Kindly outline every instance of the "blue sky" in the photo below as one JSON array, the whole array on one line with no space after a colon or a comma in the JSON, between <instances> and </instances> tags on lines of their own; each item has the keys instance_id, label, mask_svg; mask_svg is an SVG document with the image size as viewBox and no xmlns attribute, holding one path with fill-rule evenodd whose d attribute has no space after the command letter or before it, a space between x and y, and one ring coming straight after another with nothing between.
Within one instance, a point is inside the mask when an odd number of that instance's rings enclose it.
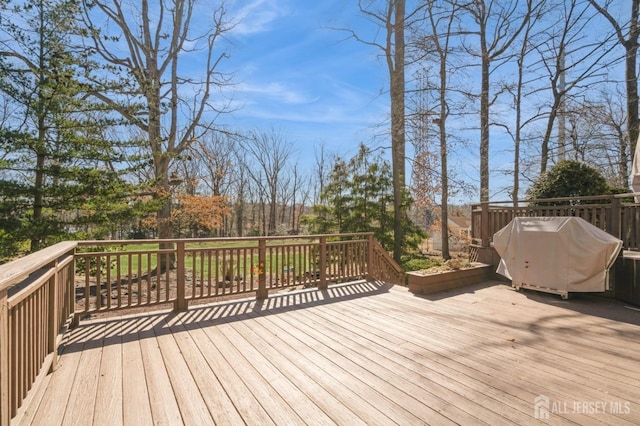
<instances>
[{"instance_id":1,"label":"blue sky","mask_svg":"<svg viewBox=\"0 0 640 426\"><path fill-rule=\"evenodd\" d=\"M355 154L360 141L375 147L389 145L384 135L389 110L385 66L378 58L374 49L348 38L348 34L331 28L358 28L361 32L372 27L362 27L362 20L358 19L357 2L349 0L326 0L315 2L303 2L299 0L237 0L229 3L229 13L238 21L229 38L231 56L226 65L234 74L233 102L238 110L220 120L234 128L249 130L274 128L280 130L295 147L295 152L303 164L307 158L313 164L315 145L324 144L327 152L349 157Z\"/></svg>"},{"instance_id":2,"label":"blue sky","mask_svg":"<svg viewBox=\"0 0 640 426\"><path fill-rule=\"evenodd\" d=\"M351 28L370 41L379 29L359 14L357 0L227 0L228 12L236 24L228 38L230 58L225 62L225 70L234 73L234 87L226 93L233 97L234 113L219 118L219 123L240 131L277 129L294 145L294 155L302 166L311 168L315 165L314 148L324 144L326 154L337 154L347 158L356 154L359 144L363 143L372 148L388 148L390 144L388 136L389 101L387 92L388 80L386 65L375 48L358 42L335 28ZM449 122L449 129L466 141L466 145L451 146L449 152L449 171L459 180L477 187L479 183L478 138L478 129L469 129L470 122L459 120ZM491 171L490 190L492 199L508 199L507 189L511 186L512 144L500 128L493 127L491 139L490 166ZM407 142L408 167L411 166L412 146ZM492 113L500 115L500 105L495 105ZM504 114L513 114L508 107ZM608 24L601 24L607 32Z\"/></svg>"}]
</instances>

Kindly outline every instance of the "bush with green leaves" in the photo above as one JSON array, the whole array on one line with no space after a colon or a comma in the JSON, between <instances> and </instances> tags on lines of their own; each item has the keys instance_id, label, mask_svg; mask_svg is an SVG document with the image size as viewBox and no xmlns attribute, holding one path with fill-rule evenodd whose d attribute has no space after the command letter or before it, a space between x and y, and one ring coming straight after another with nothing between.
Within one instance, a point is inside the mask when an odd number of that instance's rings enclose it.
<instances>
[{"instance_id":1,"label":"bush with green leaves","mask_svg":"<svg viewBox=\"0 0 640 426\"><path fill-rule=\"evenodd\" d=\"M428 269L434 267L442 265L437 259L430 257L414 258L407 256L403 256L402 263L402 267L404 271L415 271Z\"/></svg>"},{"instance_id":2,"label":"bush with green leaves","mask_svg":"<svg viewBox=\"0 0 640 426\"><path fill-rule=\"evenodd\" d=\"M581 162L570 160L564 160L559 162L547 172L540 175L531 187L527 192L528 199L541 199L565 197L574 197L593 196L609 194L610 190L605 178L598 170Z\"/></svg>"}]
</instances>

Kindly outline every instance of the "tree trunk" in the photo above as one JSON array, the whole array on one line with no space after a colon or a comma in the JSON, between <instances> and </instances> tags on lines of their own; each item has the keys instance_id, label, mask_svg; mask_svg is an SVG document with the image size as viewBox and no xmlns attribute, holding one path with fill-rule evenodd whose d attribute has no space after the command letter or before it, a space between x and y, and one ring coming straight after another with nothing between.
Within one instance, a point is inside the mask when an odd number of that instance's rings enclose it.
<instances>
[{"instance_id":1,"label":"tree trunk","mask_svg":"<svg viewBox=\"0 0 640 426\"><path fill-rule=\"evenodd\" d=\"M637 142L640 132L640 128L639 109L638 104L639 100L638 95L638 81L636 71L638 44L638 39L640 32L638 24L640 0L633 0L630 22L629 38L625 47L626 51L625 66L627 97L627 121L630 151L631 156L634 155ZM621 169L623 176L625 182L629 182L628 155L623 151L621 159L622 160Z\"/></svg>"},{"instance_id":2,"label":"tree trunk","mask_svg":"<svg viewBox=\"0 0 640 426\"><path fill-rule=\"evenodd\" d=\"M165 199L157 214L157 223L158 237L160 240L173 238L173 225L171 220L172 204L171 189L168 176L168 161L160 161L156 169L157 176L162 180L160 185L161 191L160 196L164 195ZM175 269L176 265L175 251L167 255L161 255L158 262L158 273L166 272L169 269ZM175 246L173 242L161 242L158 247L162 250L175 250Z\"/></svg>"},{"instance_id":3,"label":"tree trunk","mask_svg":"<svg viewBox=\"0 0 640 426\"><path fill-rule=\"evenodd\" d=\"M640 130L639 112L638 103L638 84L636 72L637 52L638 47L637 40L627 49L626 58L626 73L627 105L627 119L628 135L629 139L628 144L630 148L629 153L633 157ZM621 154L621 173L625 182L629 182L629 157L625 149ZM638 1L633 1L637 8Z\"/></svg>"},{"instance_id":4,"label":"tree trunk","mask_svg":"<svg viewBox=\"0 0 640 426\"><path fill-rule=\"evenodd\" d=\"M406 213L403 204L405 185L405 92L405 80L404 71L405 49L404 34L405 0L395 0L395 21L393 25L394 41L393 60L390 56L387 61L391 63L390 72L391 118L392 156L392 168L394 196L394 245L393 256L395 261L400 262L404 244L404 226ZM387 52L391 57L392 52Z\"/></svg>"},{"instance_id":5,"label":"tree trunk","mask_svg":"<svg viewBox=\"0 0 640 426\"><path fill-rule=\"evenodd\" d=\"M446 98L447 84L447 70L446 57L441 57L449 53L440 49L441 58L440 65L440 88L439 92L440 102L440 107L438 124L439 126L440 148L441 178L441 221L442 249L442 257L446 260L450 259L448 224L448 186L447 153L447 141L446 128L447 106Z\"/></svg>"},{"instance_id":6,"label":"tree trunk","mask_svg":"<svg viewBox=\"0 0 640 426\"><path fill-rule=\"evenodd\" d=\"M34 225L35 225L41 222L43 217L43 206L44 200L43 193L45 178L45 173L44 169L45 165L45 154L38 152L36 162L34 188L34 199L32 220ZM35 252L41 249L41 232L37 232L31 237L30 248L31 252ZM39 133L45 133L42 128Z\"/></svg>"},{"instance_id":7,"label":"tree trunk","mask_svg":"<svg viewBox=\"0 0 640 426\"><path fill-rule=\"evenodd\" d=\"M489 80L490 62L489 53L486 46L486 29L484 28L480 32L481 42L481 53L482 57L481 64L481 85L480 108L480 200L482 202L489 202Z\"/></svg>"},{"instance_id":8,"label":"tree trunk","mask_svg":"<svg viewBox=\"0 0 640 426\"><path fill-rule=\"evenodd\" d=\"M517 91L515 99L516 117L514 143L514 167L513 186L511 196L514 207L518 207L519 191L519 172L521 133L522 109L522 99L524 60L524 49L527 49L523 43L523 51L518 61L518 76Z\"/></svg>"},{"instance_id":9,"label":"tree trunk","mask_svg":"<svg viewBox=\"0 0 640 426\"><path fill-rule=\"evenodd\" d=\"M620 144L622 151L620 157L620 169L621 177L625 182L629 182L629 155L633 157L640 132L640 128L638 88L638 80L636 70L638 44L638 40L640 33L640 28L638 23L640 8L640 0L631 0L631 13L629 21L627 25L620 25L613 16L605 9L610 2L606 2L604 7L594 0L589 0L590 4L609 21L617 35L619 43L625 47L625 76L627 100L627 127L629 154L626 151L624 142ZM625 40L623 33L625 27L628 31L628 36Z\"/></svg>"},{"instance_id":10,"label":"tree trunk","mask_svg":"<svg viewBox=\"0 0 640 426\"><path fill-rule=\"evenodd\" d=\"M45 101L45 96L43 92L43 88L38 86L38 102L36 106L38 125L38 139L36 145L36 164L34 182L32 225L32 232L35 231L34 226L41 222L43 218L46 153L46 127L44 107ZM37 76L39 85L43 85L45 80L44 69L45 64L44 39L44 31L40 30L38 52L39 71ZM38 230L31 236L30 247L31 253L40 250L43 236ZM40 6L39 21L40 28L44 29L44 12L42 6Z\"/></svg>"},{"instance_id":11,"label":"tree trunk","mask_svg":"<svg viewBox=\"0 0 640 426\"><path fill-rule=\"evenodd\" d=\"M554 125L555 119L557 115L559 103L560 98L557 92L554 97L554 103L551 109L547 123L546 129L543 138L541 149L541 163L540 174L544 174L547 170L549 158L549 144Z\"/></svg>"}]
</instances>

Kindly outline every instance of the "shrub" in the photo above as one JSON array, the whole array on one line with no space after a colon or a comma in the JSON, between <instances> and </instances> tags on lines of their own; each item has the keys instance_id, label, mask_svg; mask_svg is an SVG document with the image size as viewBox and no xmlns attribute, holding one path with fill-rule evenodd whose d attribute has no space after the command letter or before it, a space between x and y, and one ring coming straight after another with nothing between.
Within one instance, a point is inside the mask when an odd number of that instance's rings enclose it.
<instances>
[{"instance_id":1,"label":"shrub","mask_svg":"<svg viewBox=\"0 0 640 426\"><path fill-rule=\"evenodd\" d=\"M609 194L609 189L606 180L598 170L583 163L571 160L563 160L558 163L547 172L540 175L531 187L527 192L528 198L533 199L591 196Z\"/></svg>"},{"instance_id":2,"label":"shrub","mask_svg":"<svg viewBox=\"0 0 640 426\"><path fill-rule=\"evenodd\" d=\"M403 270L408 272L413 271L417 271L432 268L430 267L440 266L441 264L437 259L433 258L411 258L403 261L402 266Z\"/></svg>"}]
</instances>

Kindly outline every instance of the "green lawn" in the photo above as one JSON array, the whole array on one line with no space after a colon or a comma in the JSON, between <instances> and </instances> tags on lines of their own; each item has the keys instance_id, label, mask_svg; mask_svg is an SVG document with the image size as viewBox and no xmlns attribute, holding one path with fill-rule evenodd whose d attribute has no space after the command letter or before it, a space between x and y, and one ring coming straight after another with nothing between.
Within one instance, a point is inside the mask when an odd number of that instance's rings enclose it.
<instances>
[{"instance_id":1,"label":"green lawn","mask_svg":"<svg viewBox=\"0 0 640 426\"><path fill-rule=\"evenodd\" d=\"M193 243L186 246L185 266L186 270L197 275L208 275L210 268L213 275L223 276L223 270L228 268L229 261L232 261L233 275L250 275L250 267L258 268L258 246L257 241L228 241L230 242ZM133 275L143 275L157 266L159 256L164 255L159 252L158 244L152 243L96 247L102 254L102 274L106 273L104 266L111 264L109 273L112 278L118 277L118 269L121 277L127 276L130 270ZM266 271L277 273L288 270L293 271L303 269L304 271L315 270L312 266L313 250L308 239L299 239L295 240L276 240L267 244ZM79 269L84 271L82 261L78 260ZM95 249L84 248L81 252L91 252ZM95 260L90 268L95 271ZM286 246L291 247L287 253Z\"/></svg>"}]
</instances>

